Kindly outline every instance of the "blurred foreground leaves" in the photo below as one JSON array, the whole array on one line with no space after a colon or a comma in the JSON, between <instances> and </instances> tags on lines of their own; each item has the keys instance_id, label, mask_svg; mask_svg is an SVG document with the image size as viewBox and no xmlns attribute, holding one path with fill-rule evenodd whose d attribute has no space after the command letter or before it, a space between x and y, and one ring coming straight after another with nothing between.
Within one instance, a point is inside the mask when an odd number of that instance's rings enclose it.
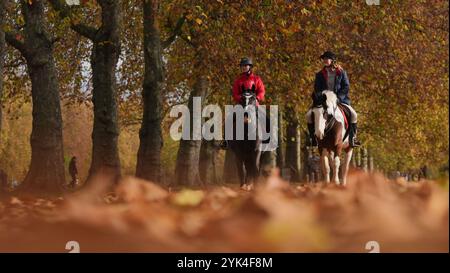
<instances>
[{"instance_id":1,"label":"blurred foreground leaves","mask_svg":"<svg viewBox=\"0 0 450 273\"><path fill-rule=\"evenodd\" d=\"M123 252L127 251L140 252L220 251L233 252L366 252L365 245L367 241L378 241L382 252L395 252L448 251L448 219L449 207L448 190L431 181L408 183L402 180L390 181L377 174L355 173L351 174L346 188L335 186L290 184L282 180L275 173L251 192L240 190L237 185L214 186L202 189L166 189L156 184L132 177L126 177L111 191L101 185L101 178L91 187L60 198L44 199L27 196L15 197L7 196L2 198L0 204L0 251L63 252L66 242L72 240L79 242L83 252Z\"/></svg>"}]
</instances>

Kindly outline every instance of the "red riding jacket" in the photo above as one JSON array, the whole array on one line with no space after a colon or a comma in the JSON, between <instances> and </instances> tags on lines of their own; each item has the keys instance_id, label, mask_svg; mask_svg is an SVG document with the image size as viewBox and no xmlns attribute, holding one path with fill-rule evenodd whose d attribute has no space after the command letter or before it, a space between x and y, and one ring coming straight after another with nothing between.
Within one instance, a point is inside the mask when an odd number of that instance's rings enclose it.
<instances>
[{"instance_id":1,"label":"red riding jacket","mask_svg":"<svg viewBox=\"0 0 450 273\"><path fill-rule=\"evenodd\" d=\"M264 85L260 77L251 72L250 74L244 73L243 73L236 79L234 83L232 92L233 98L236 103L239 103L241 99L242 89L243 86L245 90L249 89L252 89L252 85L255 85L255 92L257 100L257 104L258 106L260 101L264 101L265 89Z\"/></svg>"}]
</instances>

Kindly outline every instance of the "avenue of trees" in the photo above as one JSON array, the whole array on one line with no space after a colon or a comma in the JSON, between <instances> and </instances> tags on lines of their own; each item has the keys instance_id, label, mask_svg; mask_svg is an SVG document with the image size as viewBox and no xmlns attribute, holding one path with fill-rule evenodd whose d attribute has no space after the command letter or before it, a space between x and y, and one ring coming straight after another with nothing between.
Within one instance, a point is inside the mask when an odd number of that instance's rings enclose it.
<instances>
[{"instance_id":1,"label":"avenue of trees","mask_svg":"<svg viewBox=\"0 0 450 273\"><path fill-rule=\"evenodd\" d=\"M219 162L224 162L225 175L232 155L218 150L214 142L193 140L173 141L168 134L172 120L168 114L172 105L185 104L192 108L193 97L200 96L204 104L214 103L222 106L231 103L231 86L239 71L237 64L242 56L251 56L255 63L255 72L262 77L266 88L266 105L277 104L281 110L283 146L274 154L267 154L263 159L266 165L292 166L299 171L300 150L304 145L305 113L310 104L315 72L322 68L318 55L327 50L334 51L350 78L350 99L359 116L359 137L375 159L377 168L386 171L400 169L448 165L448 94L449 78L448 1L381 1L379 6L368 6L365 1L315 0L296 1L280 0L240 1L208 0L84 0L78 5L70 5L64 0L0 0L0 166L8 175L22 181L21 188L58 193L66 181L67 164L72 155L77 155L84 180L101 171L116 177L127 173L158 182L170 181L179 185L192 186L217 182L220 172Z\"/></svg>"}]
</instances>

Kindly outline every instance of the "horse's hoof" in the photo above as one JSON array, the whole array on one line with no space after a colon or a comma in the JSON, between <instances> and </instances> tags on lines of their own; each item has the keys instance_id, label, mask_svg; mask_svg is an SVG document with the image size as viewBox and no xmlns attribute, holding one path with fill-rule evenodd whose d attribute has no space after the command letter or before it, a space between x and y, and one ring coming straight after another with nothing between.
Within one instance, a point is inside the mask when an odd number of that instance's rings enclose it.
<instances>
[{"instance_id":1,"label":"horse's hoof","mask_svg":"<svg viewBox=\"0 0 450 273\"><path fill-rule=\"evenodd\" d=\"M245 184L240 187L241 189L242 190L247 191L247 185Z\"/></svg>"}]
</instances>

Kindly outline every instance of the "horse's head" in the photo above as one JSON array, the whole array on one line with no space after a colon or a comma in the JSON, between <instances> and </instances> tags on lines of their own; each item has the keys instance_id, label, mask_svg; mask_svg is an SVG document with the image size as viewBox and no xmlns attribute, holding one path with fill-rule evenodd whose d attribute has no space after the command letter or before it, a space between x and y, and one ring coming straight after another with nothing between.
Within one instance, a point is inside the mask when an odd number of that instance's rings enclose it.
<instances>
[{"instance_id":1,"label":"horse's head","mask_svg":"<svg viewBox=\"0 0 450 273\"><path fill-rule=\"evenodd\" d=\"M241 101L240 103L243 107L245 110L251 105L256 106L256 102L255 85L253 84L251 89L245 89L243 85L242 88Z\"/></svg>"},{"instance_id":2,"label":"horse's head","mask_svg":"<svg viewBox=\"0 0 450 273\"><path fill-rule=\"evenodd\" d=\"M324 90L322 93L323 98L322 105L324 108L324 110L328 116L334 116L335 112L335 111L337 108L337 104L338 100L336 94L332 91L328 90Z\"/></svg>"},{"instance_id":3,"label":"horse's head","mask_svg":"<svg viewBox=\"0 0 450 273\"><path fill-rule=\"evenodd\" d=\"M324 139L326 123L328 119L334 116L334 112L337 107L337 95L332 91L326 90L322 92L322 104L315 106L312 110L314 114L315 132L316 137L320 140Z\"/></svg>"},{"instance_id":4,"label":"horse's head","mask_svg":"<svg viewBox=\"0 0 450 273\"><path fill-rule=\"evenodd\" d=\"M318 106L314 106L312 110L313 111L315 130L315 134L318 139L321 140L323 139L324 135L326 120L326 113L323 106L321 105L316 105Z\"/></svg>"}]
</instances>

